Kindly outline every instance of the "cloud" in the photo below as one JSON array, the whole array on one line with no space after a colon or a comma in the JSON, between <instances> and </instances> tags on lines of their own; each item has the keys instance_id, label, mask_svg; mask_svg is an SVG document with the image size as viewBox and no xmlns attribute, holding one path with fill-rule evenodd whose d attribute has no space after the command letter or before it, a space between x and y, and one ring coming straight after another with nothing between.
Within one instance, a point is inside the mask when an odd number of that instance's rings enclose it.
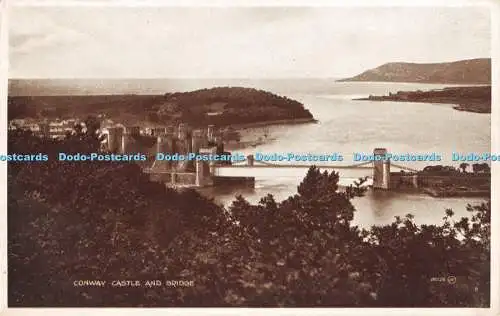
<instances>
[{"instance_id":1,"label":"cloud","mask_svg":"<svg viewBox=\"0 0 500 316\"><path fill-rule=\"evenodd\" d=\"M164 8L46 7L40 8L14 7L10 20L10 78L91 77L113 78L122 77L146 78L151 77L341 77L351 75L389 61L435 62L489 56L490 47L489 18L487 10L469 8L226 8Z\"/></svg>"},{"instance_id":2,"label":"cloud","mask_svg":"<svg viewBox=\"0 0 500 316\"><path fill-rule=\"evenodd\" d=\"M43 14L27 9L26 14L13 15L17 18L11 19L10 26L9 44L11 55L15 58L17 54L26 54L40 52L41 50L55 48L72 45L85 38L81 33L67 27L58 25L51 19Z\"/></svg>"}]
</instances>

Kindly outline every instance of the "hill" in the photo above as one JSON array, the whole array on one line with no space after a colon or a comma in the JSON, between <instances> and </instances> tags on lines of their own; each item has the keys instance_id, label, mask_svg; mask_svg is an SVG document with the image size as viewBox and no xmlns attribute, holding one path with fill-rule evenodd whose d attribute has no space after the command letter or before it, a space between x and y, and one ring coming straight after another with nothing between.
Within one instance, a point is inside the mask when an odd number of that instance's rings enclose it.
<instances>
[{"instance_id":1,"label":"hill","mask_svg":"<svg viewBox=\"0 0 500 316\"><path fill-rule=\"evenodd\" d=\"M12 96L8 98L9 114L9 119L31 117L44 118L80 117L102 114L109 118L126 123L136 123L145 122L163 124L186 122L193 126L203 126L210 124L222 126L238 124L245 124L262 123L274 121L314 121L313 115L300 102L265 91L251 88L233 87L217 87L189 92L167 93L163 95L82 95L48 96Z\"/></svg>"},{"instance_id":2,"label":"hill","mask_svg":"<svg viewBox=\"0 0 500 316\"><path fill-rule=\"evenodd\" d=\"M487 58L464 60L454 62L442 63L411 63L399 62L387 63L376 68L368 70L354 77L338 80L341 81L372 81L395 82L409 82L453 84L491 84L491 59Z\"/></svg>"}]
</instances>

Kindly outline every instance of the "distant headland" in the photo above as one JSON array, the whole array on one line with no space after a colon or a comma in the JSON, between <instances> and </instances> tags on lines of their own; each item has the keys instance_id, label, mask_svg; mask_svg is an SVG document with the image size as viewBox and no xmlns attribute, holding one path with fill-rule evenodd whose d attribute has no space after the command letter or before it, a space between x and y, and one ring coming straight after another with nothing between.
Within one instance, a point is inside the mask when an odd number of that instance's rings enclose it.
<instances>
[{"instance_id":1,"label":"distant headland","mask_svg":"<svg viewBox=\"0 0 500 316\"><path fill-rule=\"evenodd\" d=\"M491 58L479 58L477 59L463 60L454 62L422 64L416 63L387 63L376 68L368 70L354 77L338 80L344 82L366 81L371 82L399 82L418 83L472 85L485 85L483 86L474 86L452 87L427 91L400 91L384 96L371 96L359 100L439 103L455 104L454 109L464 111L479 113L491 113Z\"/></svg>"},{"instance_id":2,"label":"distant headland","mask_svg":"<svg viewBox=\"0 0 500 316\"><path fill-rule=\"evenodd\" d=\"M99 115L122 122L145 123L152 125L159 124L175 124L179 122L187 122L194 127L211 125L222 126L243 126L316 122L313 116L300 102L265 91L251 88L235 87L216 87L208 89L203 89L187 92L166 93L162 95L85 95L43 96L12 96L8 97L9 119L24 118L63 118L84 117L90 115Z\"/></svg>"},{"instance_id":3,"label":"distant headland","mask_svg":"<svg viewBox=\"0 0 500 316\"><path fill-rule=\"evenodd\" d=\"M383 82L400 82L423 83L450 84L491 84L491 58L478 58L476 59L462 60L453 62L437 63L418 63L396 62L387 63L373 69L368 70L354 77L337 80L340 82L362 81Z\"/></svg>"}]
</instances>

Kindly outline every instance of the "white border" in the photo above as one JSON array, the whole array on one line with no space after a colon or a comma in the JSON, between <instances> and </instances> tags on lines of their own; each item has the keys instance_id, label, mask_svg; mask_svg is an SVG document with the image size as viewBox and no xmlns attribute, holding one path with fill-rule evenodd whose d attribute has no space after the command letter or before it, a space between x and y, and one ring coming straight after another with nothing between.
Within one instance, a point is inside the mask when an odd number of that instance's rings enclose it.
<instances>
[{"instance_id":1,"label":"white border","mask_svg":"<svg viewBox=\"0 0 500 316\"><path fill-rule=\"evenodd\" d=\"M7 105L8 83L8 27L7 4L5 0L0 0L0 152L7 153ZM3 314L3 310L7 305L7 187L6 183L7 177L7 164L3 163L0 166L0 188L0 211L1 215L0 220L0 270L0 314Z\"/></svg>"},{"instance_id":2,"label":"white border","mask_svg":"<svg viewBox=\"0 0 500 316\"><path fill-rule=\"evenodd\" d=\"M493 5L494 0L422 0L418 1L402 0L183 0L182 2L177 0L11 0L15 6L79 6L132 7L140 7L151 6L155 7L162 6L209 6L213 7L222 6L254 7L261 6L284 6L309 7L313 6L317 7L330 6L364 7L369 6L456 6L488 6Z\"/></svg>"},{"instance_id":3,"label":"white border","mask_svg":"<svg viewBox=\"0 0 500 316\"><path fill-rule=\"evenodd\" d=\"M70 313L74 315L91 315L100 314L125 316L137 313L152 315L219 315L263 315L267 314L284 315L308 314L313 315L355 315L364 314L389 316L394 315L433 315L452 314L456 316L463 315L500 315L499 301L500 295L499 259L500 237L500 202L495 194L500 192L500 165L492 164L492 231L491 282L492 286L491 297L491 309L457 308L404 308L400 309L388 308L360 308L342 309L338 308L296 309L276 309L262 308L258 309L240 308L236 309L226 308L154 308L150 309L128 308L12 308L4 310L7 303L7 237L7 223L6 219L7 193L6 181L0 182L3 187L0 193L0 211L5 212L0 221L0 231L2 235L0 239L1 258L0 267L0 299L1 315L65 315ZM500 51L500 1L473 0L315 0L184 0L180 3L175 0L93 0L12 0L8 6L95 6L118 7L171 6L305 6L309 7L334 6L364 7L372 6L488 6L492 13L492 30L491 34L492 48L492 95L491 134L492 145L491 149L493 153L500 153L500 112L498 105L500 98L500 90L496 88L500 77L497 58ZM6 137L7 125L8 53L8 31L7 0L0 0L0 100L1 104L0 121L0 152L7 152L7 141ZM6 164L0 164L0 178L7 179Z\"/></svg>"},{"instance_id":4,"label":"white border","mask_svg":"<svg viewBox=\"0 0 500 316\"><path fill-rule=\"evenodd\" d=\"M500 315L500 222L500 201L499 197L500 191L500 165L494 163L492 170L491 195L492 193L491 205L492 209L491 218L491 275L490 279L491 283L491 308L495 311L494 315ZM492 143L491 148L491 152L500 152L500 92L499 88L500 76L499 60L500 50L500 2L496 2L492 7L491 22L491 37L492 77L492 102L491 125L491 139Z\"/></svg>"}]
</instances>

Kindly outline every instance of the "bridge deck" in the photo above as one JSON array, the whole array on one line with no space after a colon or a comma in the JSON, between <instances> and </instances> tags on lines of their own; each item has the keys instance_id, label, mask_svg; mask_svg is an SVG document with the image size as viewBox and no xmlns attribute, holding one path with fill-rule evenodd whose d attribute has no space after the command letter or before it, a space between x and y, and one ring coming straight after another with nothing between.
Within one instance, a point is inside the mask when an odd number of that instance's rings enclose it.
<instances>
[{"instance_id":1,"label":"bridge deck","mask_svg":"<svg viewBox=\"0 0 500 316\"><path fill-rule=\"evenodd\" d=\"M247 165L236 165L218 166L215 168L270 168L310 168L312 165L303 164L305 165L296 164L298 165L293 165L289 164L291 165L255 165L251 166ZM317 168L322 169L373 169L373 167L369 166L344 166L322 165L316 165Z\"/></svg>"},{"instance_id":2,"label":"bridge deck","mask_svg":"<svg viewBox=\"0 0 500 316\"><path fill-rule=\"evenodd\" d=\"M259 161L252 165L244 164L245 163L222 166L220 165L216 168L309 168L315 164L286 164L272 163ZM374 169L374 162L364 162L359 164L351 165L314 165L321 169ZM398 169L413 172L417 172L420 171L412 168L391 163L390 166Z\"/></svg>"}]
</instances>

